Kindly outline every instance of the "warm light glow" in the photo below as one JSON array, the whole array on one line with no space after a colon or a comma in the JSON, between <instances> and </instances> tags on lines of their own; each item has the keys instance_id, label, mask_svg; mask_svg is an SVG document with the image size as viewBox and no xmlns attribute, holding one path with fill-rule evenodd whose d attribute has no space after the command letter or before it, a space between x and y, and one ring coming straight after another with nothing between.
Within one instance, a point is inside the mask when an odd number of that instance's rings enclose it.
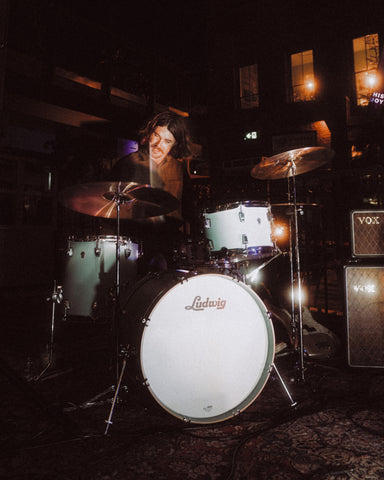
<instances>
[{"instance_id":1,"label":"warm light glow","mask_svg":"<svg viewBox=\"0 0 384 480\"><path fill-rule=\"evenodd\" d=\"M294 300L295 305L299 304L303 305L307 303L307 299L308 297L306 289L302 286L300 289L298 286L295 286L292 293L292 288L289 289L288 294L289 301L292 302L292 295Z\"/></svg>"},{"instance_id":2,"label":"warm light glow","mask_svg":"<svg viewBox=\"0 0 384 480\"><path fill-rule=\"evenodd\" d=\"M289 228L288 224L285 224L280 222L278 223L274 222L272 230L273 230L272 235L274 240L278 242L279 243L287 242L289 239Z\"/></svg>"},{"instance_id":3,"label":"warm light glow","mask_svg":"<svg viewBox=\"0 0 384 480\"><path fill-rule=\"evenodd\" d=\"M371 74L367 75L367 85L371 88L373 88L376 84L376 76L374 74Z\"/></svg>"},{"instance_id":4,"label":"warm light glow","mask_svg":"<svg viewBox=\"0 0 384 480\"><path fill-rule=\"evenodd\" d=\"M311 90L315 89L314 88L314 83L312 82L308 82L307 84L307 88Z\"/></svg>"}]
</instances>

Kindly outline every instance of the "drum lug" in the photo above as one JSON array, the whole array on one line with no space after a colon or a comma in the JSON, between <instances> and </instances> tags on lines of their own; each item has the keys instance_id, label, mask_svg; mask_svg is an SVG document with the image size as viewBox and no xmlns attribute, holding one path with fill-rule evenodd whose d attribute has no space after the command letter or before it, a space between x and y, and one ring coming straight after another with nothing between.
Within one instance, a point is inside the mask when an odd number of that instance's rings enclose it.
<instances>
[{"instance_id":1,"label":"drum lug","mask_svg":"<svg viewBox=\"0 0 384 480\"><path fill-rule=\"evenodd\" d=\"M240 410L238 409L234 411L232 411L232 416L234 417L240 414Z\"/></svg>"},{"instance_id":2,"label":"drum lug","mask_svg":"<svg viewBox=\"0 0 384 480\"><path fill-rule=\"evenodd\" d=\"M96 245L94 250L96 257L100 257L101 253L101 249L99 243L99 237L96 242Z\"/></svg>"},{"instance_id":3,"label":"drum lug","mask_svg":"<svg viewBox=\"0 0 384 480\"><path fill-rule=\"evenodd\" d=\"M141 258L144 254L143 241L141 240L138 245L138 257Z\"/></svg>"},{"instance_id":4,"label":"drum lug","mask_svg":"<svg viewBox=\"0 0 384 480\"><path fill-rule=\"evenodd\" d=\"M142 318L141 322L146 328L149 325L150 321L150 319L148 318Z\"/></svg>"},{"instance_id":5,"label":"drum lug","mask_svg":"<svg viewBox=\"0 0 384 480\"><path fill-rule=\"evenodd\" d=\"M143 386L147 388L149 388L150 385L147 378L145 378L142 383Z\"/></svg>"},{"instance_id":6,"label":"drum lug","mask_svg":"<svg viewBox=\"0 0 384 480\"><path fill-rule=\"evenodd\" d=\"M67 244L66 255L70 257L74 256L73 255L73 250L71 246L71 243L72 237L69 237Z\"/></svg>"}]
</instances>

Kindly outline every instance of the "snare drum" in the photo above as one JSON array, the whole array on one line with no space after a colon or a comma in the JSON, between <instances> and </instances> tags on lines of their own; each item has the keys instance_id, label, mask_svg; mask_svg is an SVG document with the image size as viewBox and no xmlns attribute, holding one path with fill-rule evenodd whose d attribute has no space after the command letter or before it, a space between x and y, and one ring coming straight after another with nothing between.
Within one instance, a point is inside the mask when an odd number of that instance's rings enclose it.
<instances>
[{"instance_id":1,"label":"snare drum","mask_svg":"<svg viewBox=\"0 0 384 480\"><path fill-rule=\"evenodd\" d=\"M83 239L68 239L64 262L63 297L66 309L66 315L73 316L99 318L112 317L112 306L113 288L116 283L116 236L96 236ZM139 257L139 251L138 244L134 243L127 237L120 237L120 286L130 285L135 279L137 272L137 261Z\"/></svg>"},{"instance_id":2,"label":"snare drum","mask_svg":"<svg viewBox=\"0 0 384 480\"><path fill-rule=\"evenodd\" d=\"M265 202L248 201L226 204L218 207L213 211L204 211L204 219L205 235L208 240L210 250L212 255L216 256L224 251L228 251L228 254L232 261L236 262L267 257L273 255L276 248L272 238L272 217L269 204Z\"/></svg>"},{"instance_id":3,"label":"snare drum","mask_svg":"<svg viewBox=\"0 0 384 480\"><path fill-rule=\"evenodd\" d=\"M136 285L126 301L122 303L122 324L124 344L129 346L136 355L138 374L143 384L155 400L169 413L182 420L195 423L215 423L231 418L248 407L261 392L269 376L275 350L274 330L266 308L256 293L243 283L229 276L215 273L202 273L182 271L167 272L149 275Z\"/></svg>"}]
</instances>

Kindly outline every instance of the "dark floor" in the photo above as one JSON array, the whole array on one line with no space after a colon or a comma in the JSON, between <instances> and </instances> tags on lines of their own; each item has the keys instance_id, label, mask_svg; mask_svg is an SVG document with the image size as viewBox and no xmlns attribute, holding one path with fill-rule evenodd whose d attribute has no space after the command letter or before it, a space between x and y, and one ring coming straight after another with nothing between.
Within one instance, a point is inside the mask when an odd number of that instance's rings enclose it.
<instances>
[{"instance_id":1,"label":"dark floor","mask_svg":"<svg viewBox=\"0 0 384 480\"><path fill-rule=\"evenodd\" d=\"M158 405L152 396L138 387L129 362L115 406L112 412L113 387L116 383L116 366L110 322L79 319L58 320L60 308L52 299L52 292L46 287L1 291L3 332L1 339L2 444L0 466L3 478L16 479L260 479L384 479L384 421L383 408L384 378L381 367L352 368L348 366L345 321L343 310L343 287L331 270L326 290L323 283L311 287L306 329L304 338L309 347L301 364L300 354L289 348L277 351L269 380L259 388L255 399L239 415L208 424L186 423L167 411L167 405ZM324 334L314 346L311 335ZM333 344L326 332L336 335L337 344Z\"/></svg>"}]
</instances>

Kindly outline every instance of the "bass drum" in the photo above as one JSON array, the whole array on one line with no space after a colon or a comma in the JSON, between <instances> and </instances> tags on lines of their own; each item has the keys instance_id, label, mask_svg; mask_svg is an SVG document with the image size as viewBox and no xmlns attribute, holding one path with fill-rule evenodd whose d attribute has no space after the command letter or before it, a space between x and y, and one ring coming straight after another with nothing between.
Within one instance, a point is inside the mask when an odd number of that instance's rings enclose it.
<instances>
[{"instance_id":1,"label":"bass drum","mask_svg":"<svg viewBox=\"0 0 384 480\"><path fill-rule=\"evenodd\" d=\"M123 341L136 355L141 380L155 400L169 413L182 420L195 423L211 423L223 421L233 417L248 407L261 392L269 376L275 350L274 330L266 308L256 293L243 283L228 276L214 273L180 272L168 272L147 276L139 283L126 301L122 303L122 325Z\"/></svg>"}]
</instances>

